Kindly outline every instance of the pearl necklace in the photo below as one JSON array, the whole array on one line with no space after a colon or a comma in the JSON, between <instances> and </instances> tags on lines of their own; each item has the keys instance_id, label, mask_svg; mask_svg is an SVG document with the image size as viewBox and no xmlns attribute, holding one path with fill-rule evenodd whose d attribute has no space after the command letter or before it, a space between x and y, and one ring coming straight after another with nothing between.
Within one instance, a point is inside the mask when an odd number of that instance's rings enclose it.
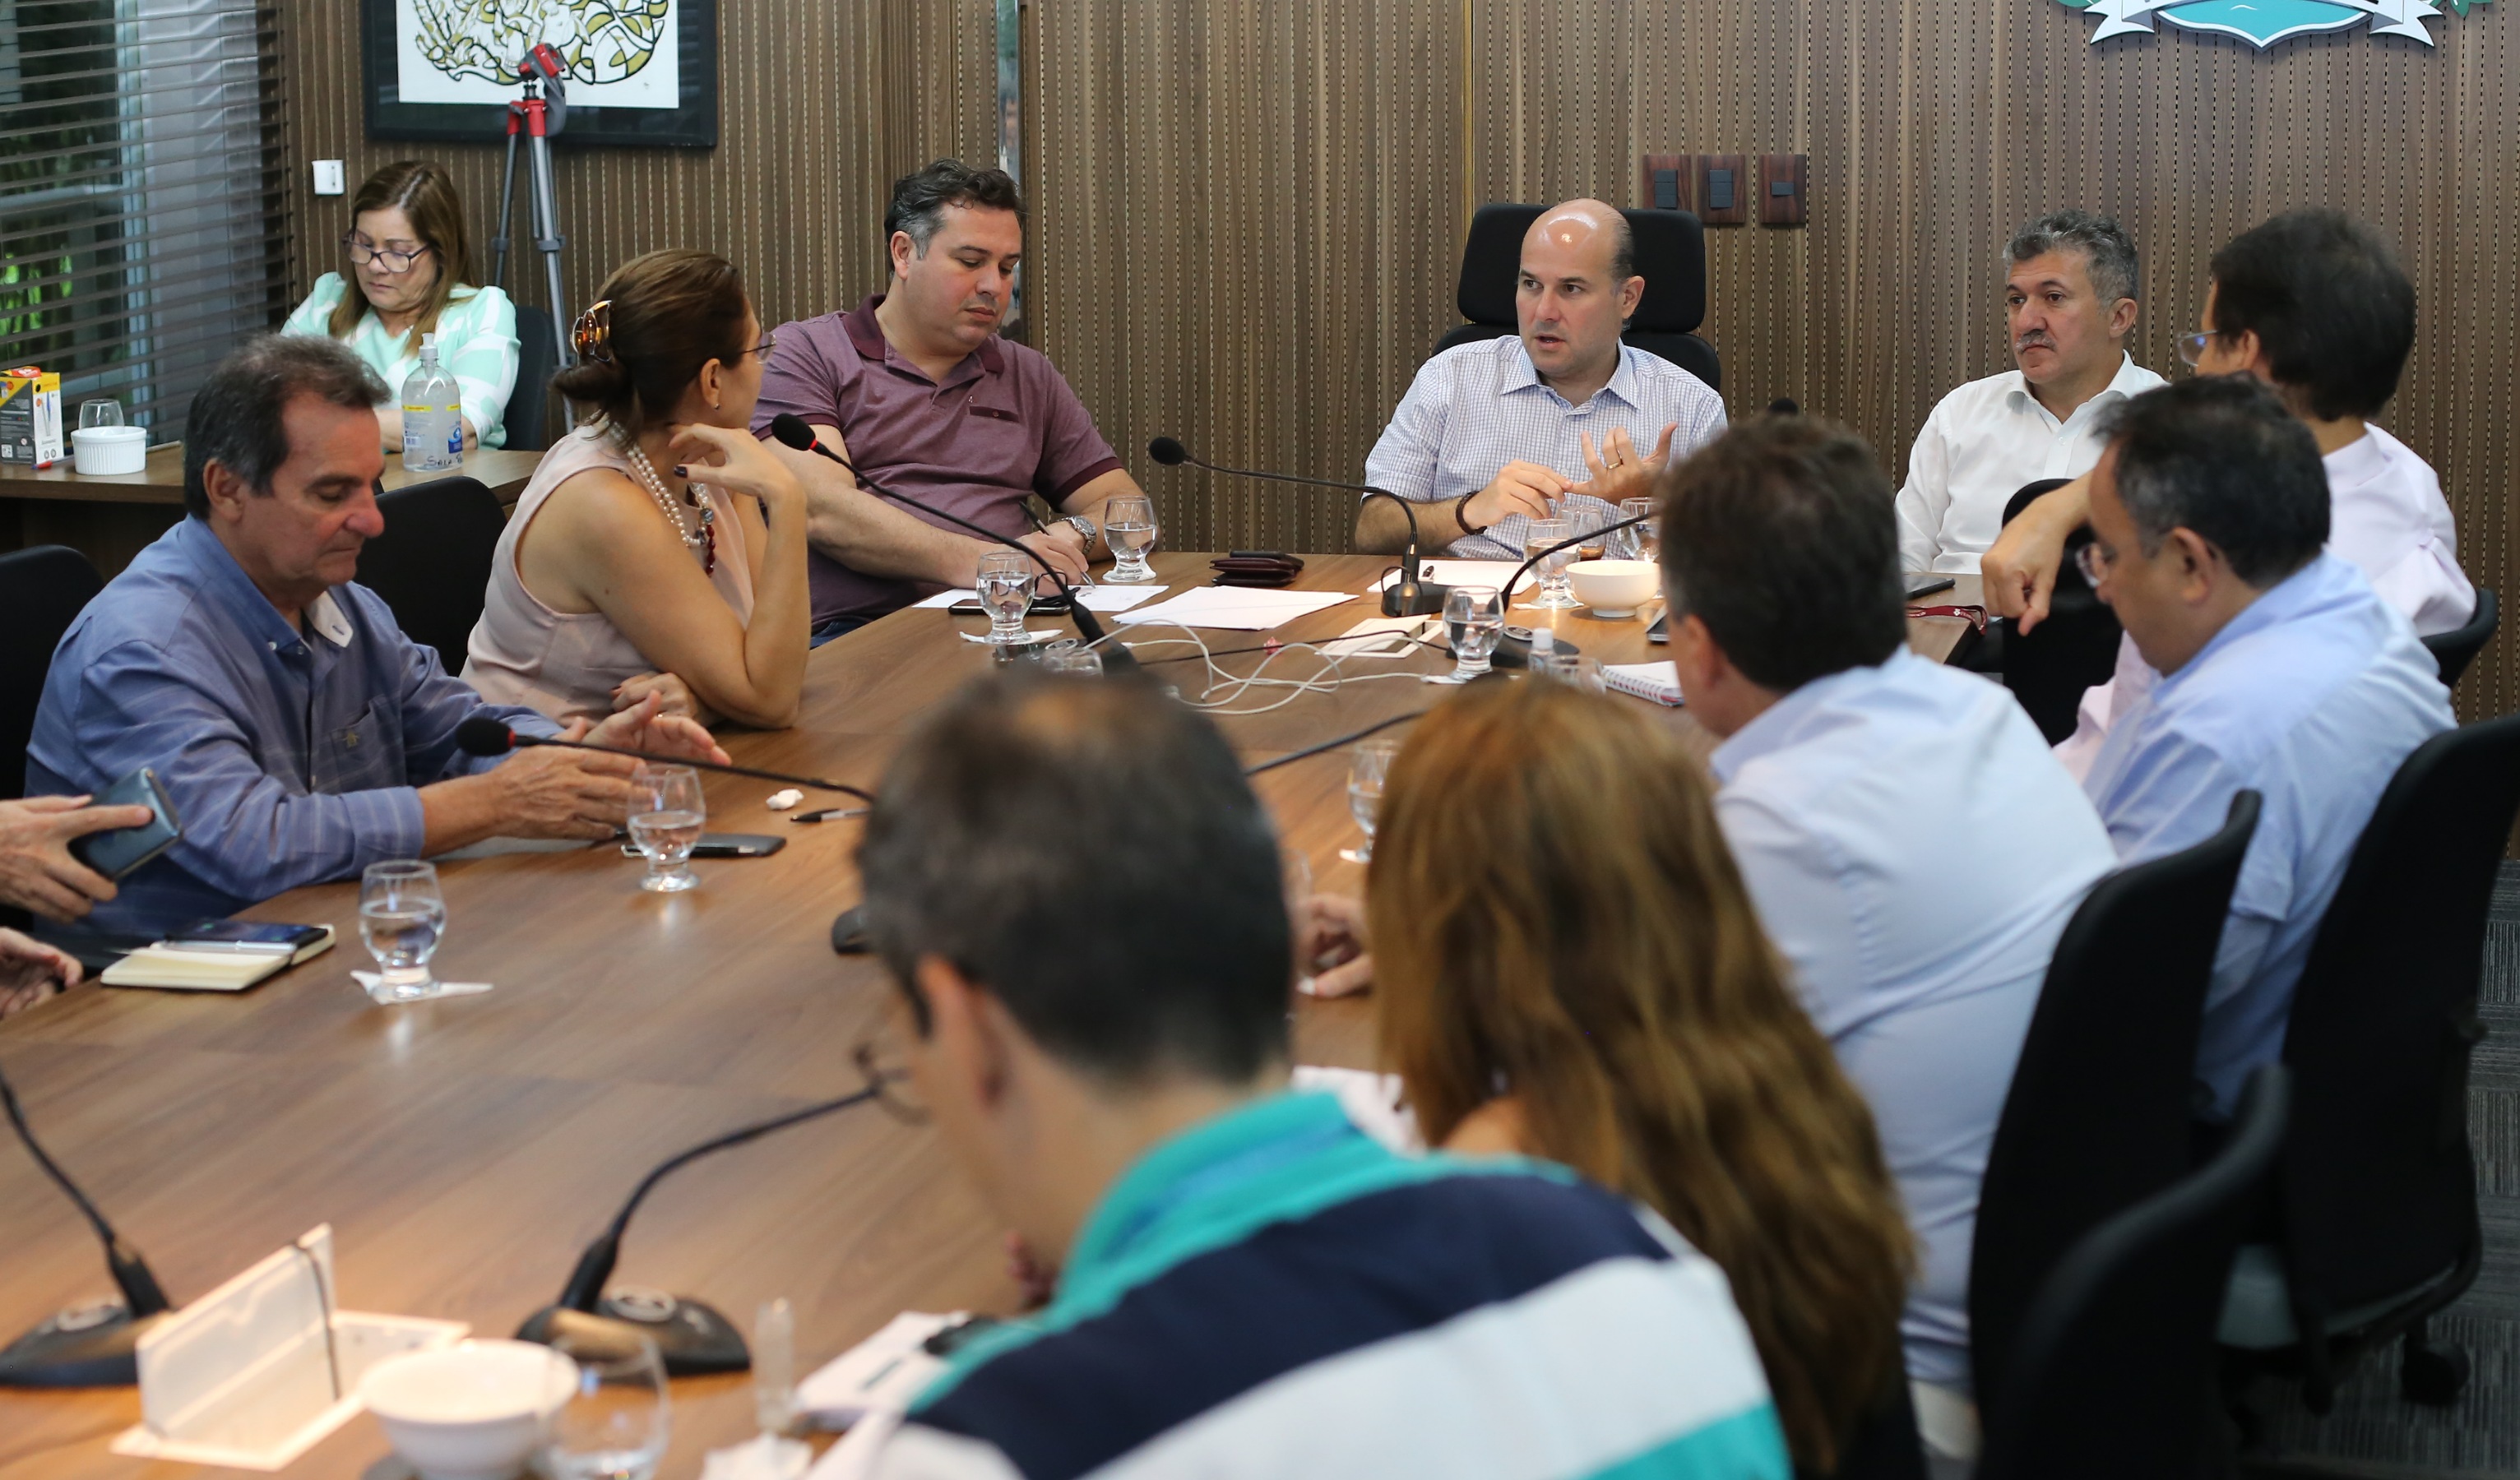
<instances>
[{"instance_id":1,"label":"pearl necklace","mask_svg":"<svg viewBox=\"0 0 2520 1480\"><path fill-rule=\"evenodd\" d=\"M642 482L674 527L681 542L699 556L705 574L714 574L714 508L700 504L698 527L696 531L689 526L652 463L635 441L624 436L616 438L616 444L626 453ZM687 486L684 503L697 503L689 491Z\"/></svg>"}]
</instances>

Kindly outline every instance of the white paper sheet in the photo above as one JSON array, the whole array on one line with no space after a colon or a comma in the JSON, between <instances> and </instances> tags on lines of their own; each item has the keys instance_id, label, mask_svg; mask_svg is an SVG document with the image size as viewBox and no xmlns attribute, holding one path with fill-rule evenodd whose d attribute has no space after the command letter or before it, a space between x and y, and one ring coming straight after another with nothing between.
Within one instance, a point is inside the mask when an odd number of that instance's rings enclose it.
<instances>
[{"instance_id":1,"label":"white paper sheet","mask_svg":"<svg viewBox=\"0 0 2520 1480\"><path fill-rule=\"evenodd\" d=\"M968 1316L963 1312L941 1314L906 1312L897 1315L883 1328L802 1379L794 1391L795 1410L826 1429L854 1425L871 1413L903 1413L922 1388L945 1368L945 1362L922 1351L922 1343Z\"/></svg>"},{"instance_id":2,"label":"white paper sheet","mask_svg":"<svg viewBox=\"0 0 2520 1480\"><path fill-rule=\"evenodd\" d=\"M1337 638L1319 644L1324 652L1337 657L1403 657L1423 650L1414 642L1400 640L1409 637L1431 641L1442 634L1442 620L1434 615L1375 617L1359 622Z\"/></svg>"},{"instance_id":3,"label":"white paper sheet","mask_svg":"<svg viewBox=\"0 0 2520 1480\"><path fill-rule=\"evenodd\" d=\"M1671 659L1656 662L1603 665L1604 682L1613 690L1675 707L1684 703L1677 680L1676 665Z\"/></svg>"},{"instance_id":4,"label":"white paper sheet","mask_svg":"<svg viewBox=\"0 0 2520 1480\"><path fill-rule=\"evenodd\" d=\"M1192 627L1250 631L1268 631L1311 613L1357 600L1349 593L1279 590L1209 586L1192 588L1164 602L1119 614L1123 625L1161 620Z\"/></svg>"},{"instance_id":5,"label":"white paper sheet","mask_svg":"<svg viewBox=\"0 0 2520 1480\"><path fill-rule=\"evenodd\" d=\"M1465 585L1500 588L1520 562L1460 560L1420 561L1421 569L1431 565L1433 573L1420 577L1445 586ZM1379 578L1366 594L1378 594L1399 578L1396 567ZM1529 589L1537 579L1532 573L1526 572L1513 588L1516 593Z\"/></svg>"},{"instance_id":6,"label":"white paper sheet","mask_svg":"<svg viewBox=\"0 0 2520 1480\"><path fill-rule=\"evenodd\" d=\"M1168 590L1165 585L1128 586L1098 585L1077 592L1087 609L1098 612L1115 612L1129 609ZM973 593L957 588L948 590L915 604L914 609L947 609L957 603L973 598Z\"/></svg>"}]
</instances>

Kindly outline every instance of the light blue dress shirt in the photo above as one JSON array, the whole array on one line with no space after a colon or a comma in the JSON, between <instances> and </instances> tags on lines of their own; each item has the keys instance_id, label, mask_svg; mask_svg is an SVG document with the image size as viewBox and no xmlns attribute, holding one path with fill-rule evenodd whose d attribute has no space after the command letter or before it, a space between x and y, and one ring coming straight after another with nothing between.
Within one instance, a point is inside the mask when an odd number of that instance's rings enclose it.
<instances>
[{"instance_id":1,"label":"light blue dress shirt","mask_svg":"<svg viewBox=\"0 0 2520 1480\"><path fill-rule=\"evenodd\" d=\"M2234 791L2252 787L2264 796L2261 820L2242 866L2209 989L2197 1067L2218 1119L2228 1119L2249 1070L2280 1057L2294 991L2319 923L2379 796L2403 760L2423 740L2455 723L2436 664L2406 617L2381 600L2354 564L2324 553L2254 601L2180 670L2163 678L2113 722L2084 783L2121 857L2136 863L2192 846L2220 829Z\"/></svg>"},{"instance_id":2,"label":"light blue dress shirt","mask_svg":"<svg viewBox=\"0 0 2520 1480\"><path fill-rule=\"evenodd\" d=\"M1988 680L1931 662L1904 649L1882 664L1838 672L1791 692L1714 751L1717 815L1768 933L1789 964L1808 1009L1870 1106L1919 1249L1919 1270L1902 1323L1910 1375L1947 1388L1969 1388L1967 1283L1975 1213L1988 1150L2056 940L2091 886L2117 862L2098 818L2010 694Z\"/></svg>"},{"instance_id":3,"label":"light blue dress shirt","mask_svg":"<svg viewBox=\"0 0 2520 1480\"><path fill-rule=\"evenodd\" d=\"M1623 343L1618 367L1602 389L1578 408L1540 380L1519 337L1510 335L1446 349L1423 363L1367 462L1366 481L1415 503L1448 503L1485 487L1508 463L1519 460L1546 466L1579 483L1592 477L1582 454L1582 437L1589 432L1598 450L1613 429L1626 429L1640 456L1650 456L1664 426L1676 426L1670 455L1678 460L1712 440L1726 428L1725 407L1717 393L1684 368ZM1524 559L1527 518L1514 514L1479 534L1453 539L1446 554L1470 559ZM1418 515L1430 556L1458 531L1445 509ZM1562 501L1573 511L1605 519L1617 517L1616 507L1579 492Z\"/></svg>"},{"instance_id":4,"label":"light blue dress shirt","mask_svg":"<svg viewBox=\"0 0 2520 1480\"><path fill-rule=\"evenodd\" d=\"M148 548L78 615L55 651L28 747L28 794L98 793L143 766L155 767L184 830L180 842L122 881L117 898L95 909L86 923L98 931L149 933L222 915L303 884L357 875L371 862L420 856L425 827L417 786L488 769L498 762L461 753L453 735L462 719L487 713L524 734L555 735L559 727L529 708L485 705L472 689L444 673L434 652L404 636L382 599L359 585L339 586L309 607L303 635L280 614L202 520L188 516Z\"/></svg>"}]
</instances>

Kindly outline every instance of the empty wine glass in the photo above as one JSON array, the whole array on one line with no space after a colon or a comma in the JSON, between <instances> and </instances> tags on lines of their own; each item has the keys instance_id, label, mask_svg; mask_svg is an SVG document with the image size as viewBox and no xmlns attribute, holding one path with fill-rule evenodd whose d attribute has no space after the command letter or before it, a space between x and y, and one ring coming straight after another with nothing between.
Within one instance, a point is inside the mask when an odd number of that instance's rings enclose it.
<instances>
[{"instance_id":1,"label":"empty wine glass","mask_svg":"<svg viewBox=\"0 0 2520 1480\"><path fill-rule=\"evenodd\" d=\"M650 1480L655 1473L670 1439L670 1397L655 1341L641 1333L621 1334L558 1333L549 1344L576 1365L576 1378L568 1399L556 1414L542 1450L542 1468L554 1480Z\"/></svg>"},{"instance_id":2,"label":"empty wine glass","mask_svg":"<svg viewBox=\"0 0 2520 1480\"><path fill-rule=\"evenodd\" d=\"M1448 639L1457 661L1453 679L1464 681L1489 673L1491 657L1502 640L1505 621L1505 603L1501 593L1492 587L1455 586L1447 594L1444 612Z\"/></svg>"},{"instance_id":3,"label":"empty wine glass","mask_svg":"<svg viewBox=\"0 0 2520 1480\"><path fill-rule=\"evenodd\" d=\"M1608 536L1607 553L1611 558L1627 560L1653 560L1658 559L1657 520L1647 517L1645 522L1611 531ZM1655 510L1653 500L1646 498L1633 498L1622 501L1618 511L1621 519L1651 516Z\"/></svg>"},{"instance_id":4,"label":"empty wine glass","mask_svg":"<svg viewBox=\"0 0 2520 1480\"><path fill-rule=\"evenodd\" d=\"M443 986L433 978L428 964L443 935L446 914L435 868L426 861L388 861L370 865L362 875L359 911L362 939L378 964L381 978L369 993L379 1003L415 1003L439 995Z\"/></svg>"},{"instance_id":5,"label":"empty wine glass","mask_svg":"<svg viewBox=\"0 0 2520 1480\"><path fill-rule=\"evenodd\" d=\"M1030 640L1022 621L1032 603L1036 568L1028 558L1007 550L981 556L975 580L975 594L993 621L987 640L992 646L1003 648L1025 646Z\"/></svg>"},{"instance_id":6,"label":"empty wine glass","mask_svg":"<svg viewBox=\"0 0 2520 1480\"><path fill-rule=\"evenodd\" d=\"M80 405L78 426L82 429L101 427L118 427L124 425L123 407L117 398L99 398L84 401Z\"/></svg>"},{"instance_id":7,"label":"empty wine glass","mask_svg":"<svg viewBox=\"0 0 2520 1480\"><path fill-rule=\"evenodd\" d=\"M1339 857L1351 863L1370 864L1379 804L1392 761L1399 749L1399 741L1375 737L1360 742L1352 748L1348 789L1351 813L1366 837L1361 847L1341 850Z\"/></svg>"},{"instance_id":8,"label":"empty wine glass","mask_svg":"<svg viewBox=\"0 0 2520 1480\"><path fill-rule=\"evenodd\" d=\"M641 764L634 774L628 825L634 844L646 855L650 866L640 887L653 892L679 892L697 887L699 880L687 864L701 835L707 814L698 772L689 766Z\"/></svg>"},{"instance_id":9,"label":"empty wine glass","mask_svg":"<svg viewBox=\"0 0 2520 1480\"><path fill-rule=\"evenodd\" d=\"M1105 506L1104 537L1115 557L1115 566L1104 578L1107 583L1144 582L1154 578L1147 563L1159 532L1150 500L1141 495L1110 499Z\"/></svg>"},{"instance_id":10,"label":"empty wine glass","mask_svg":"<svg viewBox=\"0 0 2520 1480\"><path fill-rule=\"evenodd\" d=\"M1576 557L1573 546L1543 558L1541 552L1572 538L1576 531L1571 521L1564 517L1529 521L1525 538L1525 558L1533 560L1541 578L1538 589L1525 607L1535 609L1570 609L1581 605L1572 593L1567 571Z\"/></svg>"}]
</instances>

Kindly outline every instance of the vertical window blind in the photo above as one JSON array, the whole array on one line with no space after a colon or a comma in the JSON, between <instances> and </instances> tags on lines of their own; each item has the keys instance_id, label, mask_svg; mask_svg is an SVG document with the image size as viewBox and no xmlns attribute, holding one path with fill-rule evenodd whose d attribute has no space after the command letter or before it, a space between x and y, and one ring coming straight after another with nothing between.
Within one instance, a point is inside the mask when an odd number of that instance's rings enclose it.
<instances>
[{"instance_id":1,"label":"vertical window blind","mask_svg":"<svg viewBox=\"0 0 2520 1480\"><path fill-rule=\"evenodd\" d=\"M78 402L107 395L122 400L127 421L151 427L153 442L179 438L192 395L211 367L243 337L271 326L287 306L287 200L274 6L249 0L0 0L0 367L36 366L62 375L66 423L75 426Z\"/></svg>"}]
</instances>

